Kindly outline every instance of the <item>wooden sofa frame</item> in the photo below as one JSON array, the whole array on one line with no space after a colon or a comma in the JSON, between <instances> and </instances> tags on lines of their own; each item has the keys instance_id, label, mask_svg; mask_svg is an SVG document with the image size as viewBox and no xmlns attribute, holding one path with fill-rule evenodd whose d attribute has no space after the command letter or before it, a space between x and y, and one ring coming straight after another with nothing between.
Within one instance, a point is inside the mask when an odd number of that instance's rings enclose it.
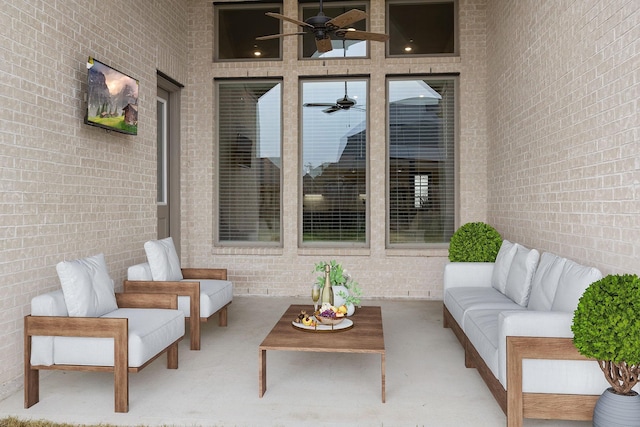
<instances>
[{"instance_id":1,"label":"wooden sofa frame","mask_svg":"<svg viewBox=\"0 0 640 427\"><path fill-rule=\"evenodd\" d=\"M190 341L190 346L191 350L200 350L201 346L201 322L206 322L217 313L219 317L218 322L219 326L226 327L228 322L228 314L227 309L230 303L208 317L200 317L200 282L196 280L227 280L227 269L203 268L181 268L183 278L188 281L140 281L124 280L124 293L135 292L166 294L176 294L180 296L188 296L190 299L190 313L189 317Z\"/></svg>"},{"instance_id":2,"label":"wooden sofa frame","mask_svg":"<svg viewBox=\"0 0 640 427\"><path fill-rule=\"evenodd\" d=\"M527 359L570 360L591 360L580 354L575 347L571 338L533 337L507 336L507 391L503 388L501 382L496 378L445 306L443 304L443 327L450 328L463 346L465 354L465 368L476 368L497 402L507 417L507 427L522 427L524 418L571 420L592 420L593 410L600 395L580 395L541 393L523 393L522 388L522 360Z\"/></svg>"},{"instance_id":3,"label":"wooden sofa frame","mask_svg":"<svg viewBox=\"0 0 640 427\"><path fill-rule=\"evenodd\" d=\"M140 367L128 367L128 318L63 317L59 316L35 316L27 315L24 319L24 407L28 408L39 402L39 370L64 370L105 372L114 372L114 382L115 412L128 412L129 406L129 372L138 372L148 365L164 353L167 353L167 369L178 369L178 344L182 337L172 343ZM32 336L60 336L114 338L114 366L56 365L31 365ZM156 295L131 293L127 294L117 293L116 297L118 308L156 308L177 309L177 295Z\"/></svg>"}]
</instances>

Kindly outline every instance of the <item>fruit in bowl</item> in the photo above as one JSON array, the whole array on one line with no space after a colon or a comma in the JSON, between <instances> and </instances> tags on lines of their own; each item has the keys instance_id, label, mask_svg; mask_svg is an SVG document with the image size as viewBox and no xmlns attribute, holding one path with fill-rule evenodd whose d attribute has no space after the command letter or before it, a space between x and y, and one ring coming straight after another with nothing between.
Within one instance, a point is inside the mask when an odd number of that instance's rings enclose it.
<instances>
[{"instance_id":1,"label":"fruit in bowl","mask_svg":"<svg viewBox=\"0 0 640 427\"><path fill-rule=\"evenodd\" d=\"M342 308L333 306L330 304L324 303L318 312L314 313L315 317L321 324L332 325L336 325L340 323L344 320L346 311L340 310Z\"/></svg>"}]
</instances>

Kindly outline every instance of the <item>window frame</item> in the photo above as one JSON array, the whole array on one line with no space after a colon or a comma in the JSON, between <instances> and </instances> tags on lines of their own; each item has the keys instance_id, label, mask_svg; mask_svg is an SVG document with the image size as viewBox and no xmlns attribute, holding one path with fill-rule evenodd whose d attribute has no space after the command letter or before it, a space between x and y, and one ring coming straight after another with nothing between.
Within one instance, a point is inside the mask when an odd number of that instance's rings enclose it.
<instances>
[{"instance_id":1,"label":"window frame","mask_svg":"<svg viewBox=\"0 0 640 427\"><path fill-rule=\"evenodd\" d=\"M386 42L385 50L386 58L401 58L408 57L415 58L448 57L460 57L460 38L459 15L459 0L387 0L385 6L385 31L390 35L390 5L417 5L433 3L453 3L454 23L453 21L454 43L454 48L452 53L440 53L418 54L405 53L397 54L391 54L391 40Z\"/></svg>"},{"instance_id":2,"label":"window frame","mask_svg":"<svg viewBox=\"0 0 640 427\"><path fill-rule=\"evenodd\" d=\"M278 53L277 57L272 57L268 58L264 57L240 58L220 58L220 39L218 31L219 28L220 10L246 10L269 9L278 13L282 14L283 6L282 2L255 2L237 3L213 2L214 12L214 22L213 35L214 41L213 62L219 63L234 62L251 62L256 61L260 62L271 61L283 61L283 43L282 38L278 38ZM282 20L279 20L279 28L278 32L282 34L283 28ZM265 16L265 19L276 21L276 18Z\"/></svg>"},{"instance_id":3,"label":"window frame","mask_svg":"<svg viewBox=\"0 0 640 427\"><path fill-rule=\"evenodd\" d=\"M271 78L214 78L214 93L213 100L215 111L214 126L216 130L214 133L213 152L215 161L214 202L213 235L214 246L228 248L232 247L245 248L282 248L284 243L283 210L283 173L284 129L283 106L284 96L283 94L285 85L283 77L275 77ZM220 85L227 83L269 83L280 84L280 139L279 150L280 154L279 193L279 220L278 241L258 240L221 240L220 235L221 199L220 190L221 176L220 153L220 114L219 101Z\"/></svg>"},{"instance_id":4,"label":"window frame","mask_svg":"<svg viewBox=\"0 0 640 427\"><path fill-rule=\"evenodd\" d=\"M453 186L452 203L451 207L453 211L451 217L446 219L451 223L454 231L458 222L459 214L459 151L460 137L459 133L460 101L460 82L459 73L444 73L440 74L428 74L386 75L385 80L386 105L385 142L385 240L385 246L386 250L413 249L419 250L440 249L446 249L449 245L449 239L445 242L403 243L391 243L391 175L390 146L391 140L389 118L390 105L389 82L394 81L400 81L421 80L425 81L450 79L454 85L453 106L453 151L452 155L453 167ZM432 180L431 173L428 180Z\"/></svg>"},{"instance_id":5,"label":"window frame","mask_svg":"<svg viewBox=\"0 0 640 427\"><path fill-rule=\"evenodd\" d=\"M324 81L329 82L360 81L366 83L366 104L367 108L365 112L366 127L367 131L370 125L370 106L369 102L371 91L371 80L369 75L335 75L330 77L306 76L301 76L298 81L299 97L298 103L299 119L298 128L299 132L298 145L298 163L296 171L298 178L298 247L302 249L317 248L339 248L370 249L371 220L370 215L371 210L370 195L371 188L370 149L370 135L368 130L366 135L365 171L365 189L366 193L364 198L365 206L364 216L365 220L365 237L364 242L323 241L304 241L304 185L303 181L304 175L303 170L304 166L303 115L304 92L303 87L305 82L313 82Z\"/></svg>"}]
</instances>

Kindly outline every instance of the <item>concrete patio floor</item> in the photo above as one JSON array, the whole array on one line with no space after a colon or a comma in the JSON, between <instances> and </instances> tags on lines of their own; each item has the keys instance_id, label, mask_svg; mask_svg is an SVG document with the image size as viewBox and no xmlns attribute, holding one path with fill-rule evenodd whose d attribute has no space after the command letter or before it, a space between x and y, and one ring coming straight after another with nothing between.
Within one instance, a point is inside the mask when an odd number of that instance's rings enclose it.
<instances>
[{"instance_id":1,"label":"concrete patio floor","mask_svg":"<svg viewBox=\"0 0 640 427\"><path fill-rule=\"evenodd\" d=\"M310 299L271 297L235 297L229 309L229 325L225 328L218 327L216 318L202 327L202 351L190 351L188 337L180 343L179 370L167 370L165 355L137 374L130 374L130 408L128 413L114 413L113 376L107 373L72 372L42 372L40 383L40 402L29 409L23 409L23 391L19 390L0 402L0 418L15 416L24 419L39 419L80 424L108 423L118 425L225 426L455 426L493 427L506 425L506 418L476 371L465 367L463 350L451 330L442 328L442 304L438 301L412 300L367 300L365 304L382 306L386 352L386 403L381 402L380 355L283 352L267 352L267 389L263 398L258 398L258 346L288 306L294 303L308 303ZM524 426L588 427L592 423L548 420L525 420Z\"/></svg>"}]
</instances>

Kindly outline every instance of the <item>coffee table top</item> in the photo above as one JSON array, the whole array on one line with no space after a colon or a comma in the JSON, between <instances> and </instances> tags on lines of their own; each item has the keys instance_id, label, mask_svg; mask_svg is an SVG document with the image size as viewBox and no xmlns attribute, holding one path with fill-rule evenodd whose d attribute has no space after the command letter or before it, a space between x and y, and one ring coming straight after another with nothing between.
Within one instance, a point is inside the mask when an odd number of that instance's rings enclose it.
<instances>
[{"instance_id":1,"label":"coffee table top","mask_svg":"<svg viewBox=\"0 0 640 427\"><path fill-rule=\"evenodd\" d=\"M384 353L385 351L381 310L380 306L367 306L358 308L353 316L349 317L354 323L351 329L332 332L312 332L293 327L292 322L303 309L309 313L313 312L313 307L306 305L291 305L259 346L260 350L283 350L321 352L370 353Z\"/></svg>"}]
</instances>

